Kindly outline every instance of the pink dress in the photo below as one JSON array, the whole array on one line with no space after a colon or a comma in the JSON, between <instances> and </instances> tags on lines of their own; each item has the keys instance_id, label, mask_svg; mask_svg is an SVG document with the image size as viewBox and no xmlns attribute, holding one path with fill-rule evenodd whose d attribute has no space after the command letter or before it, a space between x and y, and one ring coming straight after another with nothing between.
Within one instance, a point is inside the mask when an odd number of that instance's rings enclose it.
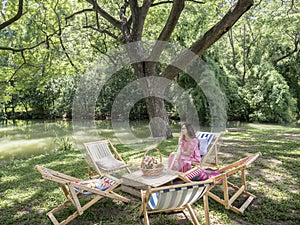
<instances>
[{"instance_id":1,"label":"pink dress","mask_svg":"<svg viewBox=\"0 0 300 225\"><path fill-rule=\"evenodd\" d=\"M184 139L180 138L179 137L179 142L178 144L182 152L191 152L191 154L190 155L186 155L180 154L178 158L178 168L171 168L172 167L174 163L172 163L170 162L174 162L174 157L176 157L176 154L171 154L169 158L169 165L170 168L175 170L179 170L180 172L184 172L190 170L191 168L191 163L194 162L200 162L201 160L201 158L199 148L199 143L197 138L194 138L189 141L185 141ZM170 166L170 164L172 164L172 166Z\"/></svg>"}]
</instances>

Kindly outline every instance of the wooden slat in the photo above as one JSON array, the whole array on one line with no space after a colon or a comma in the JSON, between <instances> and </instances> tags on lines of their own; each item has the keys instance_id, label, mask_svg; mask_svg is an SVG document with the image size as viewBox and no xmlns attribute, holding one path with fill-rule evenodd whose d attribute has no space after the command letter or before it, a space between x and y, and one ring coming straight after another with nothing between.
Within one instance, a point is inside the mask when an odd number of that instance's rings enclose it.
<instances>
[{"instance_id":1,"label":"wooden slat","mask_svg":"<svg viewBox=\"0 0 300 225\"><path fill-rule=\"evenodd\" d=\"M235 193L230 199L228 202L229 205L233 205L231 204L242 194L245 189L245 186L241 186L239 190L236 192Z\"/></svg>"},{"instance_id":2,"label":"wooden slat","mask_svg":"<svg viewBox=\"0 0 300 225\"><path fill-rule=\"evenodd\" d=\"M243 213L245 209L249 206L254 199L254 197L252 196L250 196L239 209L241 213Z\"/></svg>"}]
</instances>

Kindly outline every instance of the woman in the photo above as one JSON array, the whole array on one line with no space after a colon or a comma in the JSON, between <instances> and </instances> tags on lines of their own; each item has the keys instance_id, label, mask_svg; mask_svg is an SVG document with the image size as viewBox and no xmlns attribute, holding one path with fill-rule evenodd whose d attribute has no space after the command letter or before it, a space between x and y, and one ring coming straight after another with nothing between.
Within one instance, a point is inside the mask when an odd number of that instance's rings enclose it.
<instances>
[{"instance_id":1,"label":"woman","mask_svg":"<svg viewBox=\"0 0 300 225\"><path fill-rule=\"evenodd\" d=\"M194 129L193 128L191 124L186 124L186 123L182 125L181 131L181 135L178 142L179 152L172 152L169 158L169 168L175 170L182 172L188 171L191 167L192 162L200 162L201 158L199 148L199 142L195 135ZM179 163L176 163L176 159L177 161Z\"/></svg>"}]
</instances>

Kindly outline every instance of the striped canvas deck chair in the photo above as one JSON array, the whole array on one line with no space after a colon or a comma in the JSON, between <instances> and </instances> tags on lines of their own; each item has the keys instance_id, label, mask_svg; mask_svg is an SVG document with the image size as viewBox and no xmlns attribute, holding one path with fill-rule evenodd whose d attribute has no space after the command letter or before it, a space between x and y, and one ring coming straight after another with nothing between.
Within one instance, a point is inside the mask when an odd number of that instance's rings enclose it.
<instances>
[{"instance_id":1,"label":"striped canvas deck chair","mask_svg":"<svg viewBox=\"0 0 300 225\"><path fill-rule=\"evenodd\" d=\"M97 174L101 175L109 173L115 171L123 169L126 169L129 174L130 172L129 165L124 162L117 150L109 140L105 140L101 141L98 141L94 142L84 143L84 145L87 151L88 171L90 177L95 174L92 170L91 167L93 167Z\"/></svg>"},{"instance_id":2,"label":"striped canvas deck chair","mask_svg":"<svg viewBox=\"0 0 300 225\"><path fill-rule=\"evenodd\" d=\"M148 214L166 212L183 212L186 208L188 211L191 219L193 223L197 225L200 224L194 211L192 207L192 204L201 198L203 198L204 204L204 210L205 220L206 224L209 224L209 215L208 198L207 193L212 183L211 179L205 181L192 183L192 182L181 184L160 187L156 188L151 188L149 185L147 190L142 190L141 193L142 203L139 215L144 217L144 224L146 225L150 224Z\"/></svg>"},{"instance_id":3,"label":"striped canvas deck chair","mask_svg":"<svg viewBox=\"0 0 300 225\"><path fill-rule=\"evenodd\" d=\"M247 168L262 154L259 152L239 160L226 166L222 167L215 171L210 171L201 169L200 167L196 167L182 175L181 176L182 180L187 179L186 181L196 180L199 181L199 179L194 179L198 177L203 179L209 178L214 180L214 184L212 188L208 191L208 196L225 206L226 209L230 209L236 213L244 213L245 210L251 203L256 197L256 196L247 191L246 172ZM221 185L221 194L216 192L215 188L217 185ZM239 204L236 203L239 201Z\"/></svg>"},{"instance_id":4,"label":"striped canvas deck chair","mask_svg":"<svg viewBox=\"0 0 300 225\"><path fill-rule=\"evenodd\" d=\"M220 145L220 133L214 133L204 132L196 131L196 136L199 141L200 147L200 154L202 158L200 163L195 163L193 164L202 166L210 167L218 167L218 153Z\"/></svg>"},{"instance_id":5,"label":"striped canvas deck chair","mask_svg":"<svg viewBox=\"0 0 300 225\"><path fill-rule=\"evenodd\" d=\"M71 176L37 165L35 167L41 174L43 178L59 184L66 198L66 200L61 204L47 213L47 215L50 219L54 225L62 225L66 224L70 222L78 216L83 214L85 210L86 210L101 199L104 198L109 198L120 201L124 202L128 202L130 200L118 194L113 191L121 182L120 180L111 176L103 176L99 178L95 179L85 180L81 180ZM54 214L60 211L66 207L70 202L76 210L74 213L62 221L60 223L57 219ZM81 196L86 196L88 195L94 197L87 200L90 200L82 206L82 202Z\"/></svg>"}]
</instances>

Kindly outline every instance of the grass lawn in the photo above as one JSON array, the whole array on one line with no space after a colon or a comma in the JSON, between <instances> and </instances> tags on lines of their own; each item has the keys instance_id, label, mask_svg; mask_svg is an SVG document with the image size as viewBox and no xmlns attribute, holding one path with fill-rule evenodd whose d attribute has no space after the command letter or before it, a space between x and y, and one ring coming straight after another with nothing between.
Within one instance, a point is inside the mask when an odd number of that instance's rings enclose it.
<instances>
[{"instance_id":1,"label":"grass lawn","mask_svg":"<svg viewBox=\"0 0 300 225\"><path fill-rule=\"evenodd\" d=\"M300 193L299 189L300 177L300 129L284 128L286 129L251 129L239 132L227 132L222 135L222 144L219 155L220 164L228 164L248 155L260 151L263 155L247 170L248 190L257 196L253 203L248 207L243 215L236 214L209 198L210 216L211 224L264 224L268 225L277 224L300 224ZM34 170L34 165L38 164L83 179L87 179L87 165L79 149L66 152L58 151L22 160L13 160L0 163L0 212L1 224L6 225L16 224L20 225L51 224L50 220L46 217L46 213L64 200L64 196L57 184L43 180L38 172ZM106 199L101 200L84 213L69 224L143 224L138 215L141 200L119 191L117 192L133 200L128 204L121 203ZM182 213L167 215L150 215L151 224L190 224ZM143 154L142 152L138 154L120 145L116 145L118 150L126 161L134 163L139 162ZM171 140L164 141L159 147L162 154L166 157L174 150L177 143L176 137ZM194 205L200 220L203 225L203 204L200 200ZM57 217L62 218L69 215L73 208L69 207Z\"/></svg>"}]
</instances>

